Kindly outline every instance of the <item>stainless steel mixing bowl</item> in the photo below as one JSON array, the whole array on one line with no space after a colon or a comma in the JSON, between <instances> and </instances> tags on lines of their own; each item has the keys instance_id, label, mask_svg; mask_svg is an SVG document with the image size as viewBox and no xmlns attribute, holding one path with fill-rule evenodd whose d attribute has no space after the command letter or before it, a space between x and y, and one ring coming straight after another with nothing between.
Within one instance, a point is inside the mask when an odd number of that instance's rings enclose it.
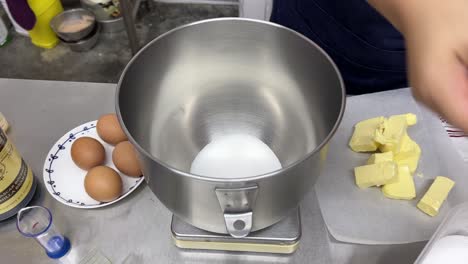
<instances>
[{"instance_id":1,"label":"stainless steel mixing bowl","mask_svg":"<svg viewBox=\"0 0 468 264\"><path fill-rule=\"evenodd\" d=\"M228 233L235 237L242 237L253 231L265 228L277 222L298 206L301 200L314 184L326 155L326 145L340 124L345 105L345 90L338 70L326 53L311 41L294 31L272 23L236 18L227 18L202 21L184 26L171 31L150 42L127 65L118 84L116 99L116 109L120 122L132 143L136 146L147 183L162 203L181 219L199 228L218 233ZM189 172L192 161L201 149L217 137L241 133L251 135L260 139L272 149L282 163L282 169L267 174L229 179L194 175Z\"/></svg>"}]
</instances>

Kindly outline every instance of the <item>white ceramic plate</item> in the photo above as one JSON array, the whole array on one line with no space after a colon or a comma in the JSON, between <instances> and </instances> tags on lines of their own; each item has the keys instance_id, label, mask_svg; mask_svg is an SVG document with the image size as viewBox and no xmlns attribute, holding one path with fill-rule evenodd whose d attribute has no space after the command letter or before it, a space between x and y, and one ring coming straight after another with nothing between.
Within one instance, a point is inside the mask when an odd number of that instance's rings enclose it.
<instances>
[{"instance_id":1,"label":"white ceramic plate","mask_svg":"<svg viewBox=\"0 0 468 264\"><path fill-rule=\"evenodd\" d=\"M137 178L128 176L118 171L112 161L112 152L115 147L103 141L98 135L96 129L96 125L97 121L91 121L75 128L68 132L56 142L47 155L44 165L43 177L46 188L53 197L60 202L69 206L78 208L89 209L103 207L118 202L127 196L139 186L144 181L143 177ZM120 197L110 202L100 202L93 199L86 193L84 186L84 179L87 171L81 169L72 161L70 151L73 141L81 137L90 137L94 138L103 144L106 152L106 161L104 165L108 166L116 170L122 178L123 188L123 192Z\"/></svg>"}]
</instances>

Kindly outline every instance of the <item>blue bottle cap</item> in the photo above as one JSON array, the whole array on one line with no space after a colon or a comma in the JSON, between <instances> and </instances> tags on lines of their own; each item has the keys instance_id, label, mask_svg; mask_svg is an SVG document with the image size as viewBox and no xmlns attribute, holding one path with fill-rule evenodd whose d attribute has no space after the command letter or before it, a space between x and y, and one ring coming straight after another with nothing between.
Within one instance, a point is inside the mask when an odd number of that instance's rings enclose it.
<instances>
[{"instance_id":1,"label":"blue bottle cap","mask_svg":"<svg viewBox=\"0 0 468 264\"><path fill-rule=\"evenodd\" d=\"M53 259L57 259L62 257L66 254L67 254L71 247L71 244L68 238L60 236L54 236L47 242L49 250L46 250L46 254L51 258Z\"/></svg>"}]
</instances>

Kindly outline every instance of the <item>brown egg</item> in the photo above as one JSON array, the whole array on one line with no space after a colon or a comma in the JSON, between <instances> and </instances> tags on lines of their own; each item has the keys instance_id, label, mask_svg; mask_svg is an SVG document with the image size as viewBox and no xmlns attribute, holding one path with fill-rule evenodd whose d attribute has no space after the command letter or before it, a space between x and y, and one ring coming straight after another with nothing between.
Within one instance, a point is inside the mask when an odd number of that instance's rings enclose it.
<instances>
[{"instance_id":1,"label":"brown egg","mask_svg":"<svg viewBox=\"0 0 468 264\"><path fill-rule=\"evenodd\" d=\"M136 152L132 144L128 141L123 141L116 145L113 151L112 155L112 159L114 164L118 170L125 174L129 176L138 177L142 175L142 174Z\"/></svg>"},{"instance_id":2,"label":"brown egg","mask_svg":"<svg viewBox=\"0 0 468 264\"><path fill-rule=\"evenodd\" d=\"M71 156L76 165L82 169L88 170L96 166L101 165L105 162L105 152L104 148L101 143L97 140L93 138L89 137L83 137L76 139L73 143L71 147Z\"/></svg>"},{"instance_id":3,"label":"brown egg","mask_svg":"<svg viewBox=\"0 0 468 264\"><path fill-rule=\"evenodd\" d=\"M87 174L85 178L84 185L86 191L89 196L98 201L105 202L109 202L114 200L120 196L122 192L122 182L121 178L117 172L111 168L104 166L98 166L91 169Z\"/></svg>"},{"instance_id":4,"label":"brown egg","mask_svg":"<svg viewBox=\"0 0 468 264\"><path fill-rule=\"evenodd\" d=\"M107 114L100 117L98 121L96 126L97 132L101 139L108 143L112 145L116 145L120 142L127 140L127 137L121 127L115 114Z\"/></svg>"}]
</instances>

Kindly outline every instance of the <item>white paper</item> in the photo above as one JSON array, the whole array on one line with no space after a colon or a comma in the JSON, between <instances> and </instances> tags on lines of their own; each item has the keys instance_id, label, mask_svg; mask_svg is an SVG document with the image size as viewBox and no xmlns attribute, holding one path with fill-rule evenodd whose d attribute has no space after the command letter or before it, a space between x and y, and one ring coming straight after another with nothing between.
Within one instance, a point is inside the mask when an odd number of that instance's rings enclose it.
<instances>
[{"instance_id":1,"label":"white paper","mask_svg":"<svg viewBox=\"0 0 468 264\"><path fill-rule=\"evenodd\" d=\"M452 142L454 146L457 150L461 157L465 162L468 162L468 134L465 133L460 129L450 124L447 121L443 120L442 121L445 129L450 137Z\"/></svg>"},{"instance_id":2,"label":"white paper","mask_svg":"<svg viewBox=\"0 0 468 264\"><path fill-rule=\"evenodd\" d=\"M325 221L330 232L337 240L345 242L367 244L395 244L408 243L428 240L450 208L464 201L468 201L468 167L459 156L438 117L423 107L417 104L412 97L409 88L392 91L358 96L348 98L345 114L341 125L329 145L328 159L315 187L321 210ZM410 201L393 200L384 197L379 188L360 189L355 185L353 167L364 165L370 154L366 153L355 153L347 146L353 131L353 125L362 120L378 116L387 116L409 112L416 114L418 118L418 123L407 130L409 134L421 147L422 153L419 165L414 177L416 187L417 197ZM416 205L428 188L435 177L440 175L447 176L457 182L438 216L430 217L419 210Z\"/></svg>"}]
</instances>

